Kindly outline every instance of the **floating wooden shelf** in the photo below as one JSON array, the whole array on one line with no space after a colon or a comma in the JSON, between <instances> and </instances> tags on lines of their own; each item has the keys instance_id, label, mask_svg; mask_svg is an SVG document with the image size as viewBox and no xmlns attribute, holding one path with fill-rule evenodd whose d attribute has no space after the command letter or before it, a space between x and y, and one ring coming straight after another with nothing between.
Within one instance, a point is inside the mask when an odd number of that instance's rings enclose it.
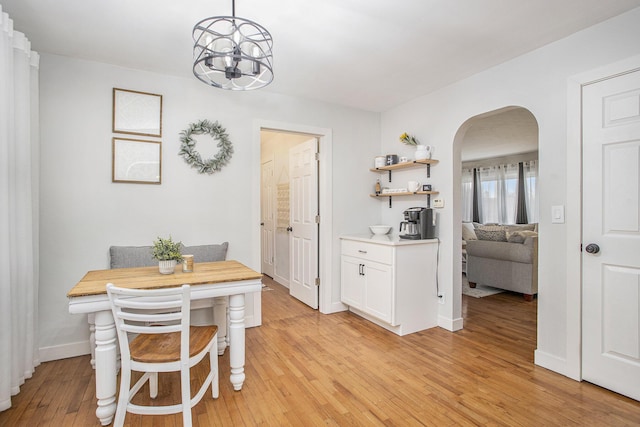
<instances>
[{"instance_id":1,"label":"floating wooden shelf","mask_svg":"<svg viewBox=\"0 0 640 427\"><path fill-rule=\"evenodd\" d=\"M415 192L404 192L388 193L376 195L377 194L370 194L371 197L390 197L401 196L422 195L432 195L439 194L439 192L437 191L419 191Z\"/></svg>"},{"instance_id":2,"label":"floating wooden shelf","mask_svg":"<svg viewBox=\"0 0 640 427\"><path fill-rule=\"evenodd\" d=\"M424 160L416 160L408 162L399 163L392 165L375 168L371 168L370 171L379 173L383 173L388 172L389 178L389 182L391 182L392 175L392 171L397 170L408 169L427 166L427 178L431 177L430 176L430 168L432 164L436 164L440 161L433 159L426 159Z\"/></svg>"},{"instance_id":3,"label":"floating wooden shelf","mask_svg":"<svg viewBox=\"0 0 640 427\"><path fill-rule=\"evenodd\" d=\"M396 196L407 197L405 196L422 195L427 195L427 207L430 207L430 203L431 195L436 195L440 193L437 191L418 191L416 192L406 192L390 193L375 195L377 194L370 194L371 197L377 198L381 198L388 197L389 199L389 208L393 207L392 206L392 198Z\"/></svg>"},{"instance_id":4,"label":"floating wooden shelf","mask_svg":"<svg viewBox=\"0 0 640 427\"><path fill-rule=\"evenodd\" d=\"M440 160L430 159L423 160L416 160L408 162L393 164L395 165L384 166L376 168L369 169L374 172L385 173L383 172L402 169L406 169L424 166L429 166L432 164L437 164Z\"/></svg>"}]
</instances>

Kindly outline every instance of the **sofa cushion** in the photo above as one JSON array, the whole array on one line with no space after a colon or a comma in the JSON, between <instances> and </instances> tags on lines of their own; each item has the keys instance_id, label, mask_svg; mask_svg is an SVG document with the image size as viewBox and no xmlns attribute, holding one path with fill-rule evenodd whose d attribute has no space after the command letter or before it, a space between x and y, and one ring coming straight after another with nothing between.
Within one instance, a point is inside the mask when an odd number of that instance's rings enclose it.
<instances>
[{"instance_id":1,"label":"sofa cushion","mask_svg":"<svg viewBox=\"0 0 640 427\"><path fill-rule=\"evenodd\" d=\"M477 240L477 237L475 232L475 228L472 223L467 222L463 222L462 225L462 240Z\"/></svg>"},{"instance_id":2,"label":"sofa cushion","mask_svg":"<svg viewBox=\"0 0 640 427\"><path fill-rule=\"evenodd\" d=\"M526 231L535 231L537 224L535 223L531 223L533 224L521 224L509 225L505 226L507 231L507 232Z\"/></svg>"},{"instance_id":3,"label":"sofa cushion","mask_svg":"<svg viewBox=\"0 0 640 427\"><path fill-rule=\"evenodd\" d=\"M486 258L530 264L534 262L535 250L537 249L532 245L503 242L476 240L478 241L471 241L467 243L467 257Z\"/></svg>"},{"instance_id":4,"label":"sofa cushion","mask_svg":"<svg viewBox=\"0 0 640 427\"><path fill-rule=\"evenodd\" d=\"M182 253L184 255L189 254L194 255L194 263L202 262L225 261L228 247L228 241L221 244L217 244L193 246L183 246Z\"/></svg>"},{"instance_id":5,"label":"sofa cushion","mask_svg":"<svg viewBox=\"0 0 640 427\"><path fill-rule=\"evenodd\" d=\"M475 231L478 240L484 240L502 242L507 242L506 227L502 226L480 226Z\"/></svg>"},{"instance_id":6,"label":"sofa cushion","mask_svg":"<svg viewBox=\"0 0 640 427\"><path fill-rule=\"evenodd\" d=\"M509 233L507 233L507 241L510 243L524 243L527 237L533 236L537 236L539 234L538 233L534 231L530 231L524 230L526 231L517 231Z\"/></svg>"},{"instance_id":7,"label":"sofa cushion","mask_svg":"<svg viewBox=\"0 0 640 427\"><path fill-rule=\"evenodd\" d=\"M476 234L479 240L489 241L502 242L507 242L506 231L504 230L476 230Z\"/></svg>"}]
</instances>

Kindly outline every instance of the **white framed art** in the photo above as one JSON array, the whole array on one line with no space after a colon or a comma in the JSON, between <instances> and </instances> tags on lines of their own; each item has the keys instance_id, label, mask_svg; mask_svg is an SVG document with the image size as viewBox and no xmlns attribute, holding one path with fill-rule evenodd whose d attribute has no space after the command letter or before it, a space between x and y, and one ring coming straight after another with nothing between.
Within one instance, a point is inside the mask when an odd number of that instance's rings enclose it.
<instances>
[{"instance_id":1,"label":"white framed art","mask_svg":"<svg viewBox=\"0 0 640 427\"><path fill-rule=\"evenodd\" d=\"M113 133L120 133L158 137L162 137L162 95L117 88L113 88Z\"/></svg>"},{"instance_id":2,"label":"white framed art","mask_svg":"<svg viewBox=\"0 0 640 427\"><path fill-rule=\"evenodd\" d=\"M112 141L112 182L129 183L161 184L161 141L156 141L140 140L114 137Z\"/></svg>"}]
</instances>

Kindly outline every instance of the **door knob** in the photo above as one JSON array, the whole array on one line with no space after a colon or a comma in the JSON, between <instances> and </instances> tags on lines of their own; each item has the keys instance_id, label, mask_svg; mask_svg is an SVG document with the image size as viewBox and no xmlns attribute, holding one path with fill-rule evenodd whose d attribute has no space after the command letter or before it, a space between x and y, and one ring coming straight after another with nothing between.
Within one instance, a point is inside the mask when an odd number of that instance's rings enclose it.
<instances>
[{"instance_id":1,"label":"door knob","mask_svg":"<svg viewBox=\"0 0 640 427\"><path fill-rule=\"evenodd\" d=\"M286 230L289 232L292 232L293 230L293 229L290 225L289 228L288 226Z\"/></svg>"},{"instance_id":2,"label":"door knob","mask_svg":"<svg viewBox=\"0 0 640 427\"><path fill-rule=\"evenodd\" d=\"M599 246L598 245L594 243L591 243L587 245L585 249L587 253L592 254L597 254L600 250Z\"/></svg>"},{"instance_id":3,"label":"door knob","mask_svg":"<svg viewBox=\"0 0 640 427\"><path fill-rule=\"evenodd\" d=\"M262 222L260 224L261 226L265 226L263 225L266 223Z\"/></svg>"}]
</instances>

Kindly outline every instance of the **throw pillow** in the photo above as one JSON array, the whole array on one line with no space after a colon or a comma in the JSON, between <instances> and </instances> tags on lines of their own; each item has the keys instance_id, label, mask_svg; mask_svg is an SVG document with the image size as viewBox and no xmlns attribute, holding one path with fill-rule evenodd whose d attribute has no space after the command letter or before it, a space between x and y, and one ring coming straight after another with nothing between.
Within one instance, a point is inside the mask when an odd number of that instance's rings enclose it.
<instances>
[{"instance_id":1,"label":"throw pillow","mask_svg":"<svg viewBox=\"0 0 640 427\"><path fill-rule=\"evenodd\" d=\"M524 243L525 238L521 233L516 231L517 232L508 233L507 240L510 243Z\"/></svg>"},{"instance_id":2,"label":"throw pillow","mask_svg":"<svg viewBox=\"0 0 640 427\"><path fill-rule=\"evenodd\" d=\"M507 231L503 229L499 230L488 230L483 227L475 230L476 235L479 240L493 241L502 242L507 242L506 232Z\"/></svg>"},{"instance_id":3,"label":"throw pillow","mask_svg":"<svg viewBox=\"0 0 640 427\"><path fill-rule=\"evenodd\" d=\"M537 236L538 234L537 232L525 230L526 231L518 231L511 233L509 233L507 237L507 241L511 243L524 243L527 237L532 236Z\"/></svg>"},{"instance_id":4,"label":"throw pillow","mask_svg":"<svg viewBox=\"0 0 640 427\"><path fill-rule=\"evenodd\" d=\"M462 224L462 240L466 241L473 240L477 240L477 238L474 227L472 223L464 222Z\"/></svg>"}]
</instances>

